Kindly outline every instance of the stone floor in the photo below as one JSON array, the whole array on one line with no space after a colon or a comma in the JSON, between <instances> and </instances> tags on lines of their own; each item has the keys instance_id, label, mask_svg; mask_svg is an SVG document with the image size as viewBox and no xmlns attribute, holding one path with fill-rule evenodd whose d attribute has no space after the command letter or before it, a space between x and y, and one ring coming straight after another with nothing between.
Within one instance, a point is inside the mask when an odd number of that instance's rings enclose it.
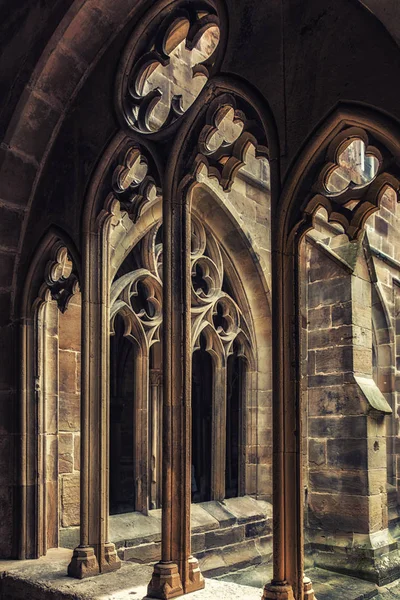
<instances>
[{"instance_id":1,"label":"stone floor","mask_svg":"<svg viewBox=\"0 0 400 600\"><path fill-rule=\"evenodd\" d=\"M0 600L141 600L146 598L146 588L152 572L152 566L125 562L119 571L80 581L66 577L66 569L71 554L70 550L60 549L50 551L46 557L32 561L0 561ZM400 599L400 580L379 589L375 584L316 568L307 571L313 582L317 600L367 600L371 598L375 600L387 600ZM206 586L204 590L188 595L189 600L229 600L233 597L239 597L243 600L260 600L263 584L271 578L271 567L264 564L228 574L215 579L206 579Z\"/></svg>"},{"instance_id":2,"label":"stone floor","mask_svg":"<svg viewBox=\"0 0 400 600\"><path fill-rule=\"evenodd\" d=\"M317 600L340 600L345 598L347 600L367 600L371 598L375 600L387 600L400 599L400 580L396 581L382 588L378 588L375 584L355 578L343 575L317 568L307 569L307 575L311 578ZM265 581L271 578L272 573L270 566L261 565L226 575L218 578L219 581L231 582L248 586L252 586L260 592Z\"/></svg>"}]
</instances>

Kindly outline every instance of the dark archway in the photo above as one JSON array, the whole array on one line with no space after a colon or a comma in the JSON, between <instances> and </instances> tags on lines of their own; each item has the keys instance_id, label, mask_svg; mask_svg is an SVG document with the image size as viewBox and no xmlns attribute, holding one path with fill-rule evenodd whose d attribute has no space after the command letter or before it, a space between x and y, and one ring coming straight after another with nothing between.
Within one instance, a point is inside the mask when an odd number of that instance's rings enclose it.
<instances>
[{"instance_id":1,"label":"dark archway","mask_svg":"<svg viewBox=\"0 0 400 600\"><path fill-rule=\"evenodd\" d=\"M193 353L192 366L192 475L192 501L197 502L203 502L211 500L211 475L212 453L212 409L213 387L213 361L206 349L206 340L203 334L200 339L200 348Z\"/></svg>"}]
</instances>

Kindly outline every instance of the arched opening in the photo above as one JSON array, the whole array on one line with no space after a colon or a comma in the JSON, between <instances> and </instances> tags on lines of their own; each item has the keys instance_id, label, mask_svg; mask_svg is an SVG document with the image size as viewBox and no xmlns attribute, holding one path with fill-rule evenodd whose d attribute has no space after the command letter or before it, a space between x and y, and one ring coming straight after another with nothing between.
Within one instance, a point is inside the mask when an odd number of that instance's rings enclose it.
<instances>
[{"instance_id":1,"label":"arched opening","mask_svg":"<svg viewBox=\"0 0 400 600\"><path fill-rule=\"evenodd\" d=\"M116 315L114 322L114 334L111 338L110 347L110 475L109 479L110 495L110 514L114 514L135 511L135 496L134 491L135 487L134 466L135 462L134 449L134 427L135 417L134 413L135 397L135 366L138 351L136 345L132 339L125 336L125 326L122 316Z\"/></svg>"},{"instance_id":2,"label":"arched opening","mask_svg":"<svg viewBox=\"0 0 400 600\"><path fill-rule=\"evenodd\" d=\"M226 437L226 459L225 482L225 498L232 498L241 495L241 479L243 467L242 461L243 443L243 402L246 391L246 361L239 353L238 344L234 344L233 353L228 357L227 368Z\"/></svg>"},{"instance_id":3,"label":"arched opening","mask_svg":"<svg viewBox=\"0 0 400 600\"><path fill-rule=\"evenodd\" d=\"M212 454L212 423L213 401L213 361L206 349L206 337L201 334L199 348L193 352L192 363L192 472L191 480L192 484L192 502L205 502L211 500L211 476Z\"/></svg>"}]
</instances>

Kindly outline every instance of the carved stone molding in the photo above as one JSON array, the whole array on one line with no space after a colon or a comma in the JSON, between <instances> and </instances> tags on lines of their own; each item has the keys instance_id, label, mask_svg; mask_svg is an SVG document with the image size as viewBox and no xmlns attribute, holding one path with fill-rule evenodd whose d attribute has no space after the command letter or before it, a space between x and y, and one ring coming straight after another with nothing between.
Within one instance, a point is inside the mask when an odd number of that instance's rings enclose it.
<instances>
[{"instance_id":1,"label":"carved stone molding","mask_svg":"<svg viewBox=\"0 0 400 600\"><path fill-rule=\"evenodd\" d=\"M150 208L160 198L161 190L158 172L151 154L141 146L133 142L127 141L116 155L110 166L108 176L105 182L105 191L111 190L106 199L106 206L111 207L115 200L119 201L122 210L128 213L133 222L136 223L143 213Z\"/></svg>"},{"instance_id":2,"label":"carved stone molding","mask_svg":"<svg viewBox=\"0 0 400 600\"><path fill-rule=\"evenodd\" d=\"M225 362L232 351L233 341L238 341L239 353L251 361L250 329L238 304L223 288L224 268L221 252L217 241L196 217L192 216L191 253L192 282L191 289L192 294L191 303L192 340L193 352L199 347L201 334L205 336L208 351L219 361ZM125 320L125 336L133 336L140 344L144 343L147 349L160 339L160 329L162 325L162 244L157 236L161 224L157 224L141 240L139 254L140 268L132 272L126 273L114 281L111 288L110 303L111 332L113 332L113 323L116 315L120 314Z\"/></svg>"},{"instance_id":3,"label":"carved stone molding","mask_svg":"<svg viewBox=\"0 0 400 600\"><path fill-rule=\"evenodd\" d=\"M341 131L328 146L325 157L325 162L322 166L313 187L312 194L305 203L304 214L306 218L306 223L310 224L318 209L322 207L327 211L329 221L339 223L351 240L357 238L363 229L366 221L371 214L379 209L381 198L388 186L394 188L399 200L400 186L399 180L400 171L394 164L387 150L376 143L370 143L370 137L364 129L357 127L348 127Z\"/></svg>"},{"instance_id":4,"label":"carved stone molding","mask_svg":"<svg viewBox=\"0 0 400 600\"><path fill-rule=\"evenodd\" d=\"M215 70L220 44L219 20L216 8L213 2L204 0L192 1L183 0L167 6L162 2L157 3L145 16L134 32L123 56L117 78L117 100L118 110L129 128L147 134L166 129L183 115L195 100Z\"/></svg>"},{"instance_id":5,"label":"carved stone molding","mask_svg":"<svg viewBox=\"0 0 400 600\"><path fill-rule=\"evenodd\" d=\"M59 308L62 313L66 311L69 302L72 297L79 289L79 284L76 269L70 256L67 248L59 241L54 247L52 251L53 257L47 264L45 271L45 284L42 293L48 290L52 298L56 301Z\"/></svg>"},{"instance_id":6,"label":"carved stone molding","mask_svg":"<svg viewBox=\"0 0 400 600\"><path fill-rule=\"evenodd\" d=\"M204 123L199 133L197 147L198 152L194 159L193 173L195 177L204 166L209 177L215 177L225 191L230 190L237 172L246 164L246 155L251 147L256 158L269 158L269 152L266 144L266 140L258 121L251 112L250 108L239 98L228 93L224 93L217 96L210 104L205 115Z\"/></svg>"}]
</instances>

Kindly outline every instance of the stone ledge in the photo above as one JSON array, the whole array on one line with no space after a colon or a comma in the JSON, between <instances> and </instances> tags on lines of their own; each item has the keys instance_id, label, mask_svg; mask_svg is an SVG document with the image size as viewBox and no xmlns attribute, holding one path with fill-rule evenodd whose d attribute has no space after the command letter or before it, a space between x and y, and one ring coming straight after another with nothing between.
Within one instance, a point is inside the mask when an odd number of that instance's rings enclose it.
<instances>
[{"instance_id":1,"label":"stone ledge","mask_svg":"<svg viewBox=\"0 0 400 600\"><path fill-rule=\"evenodd\" d=\"M152 574L152 567L128 563L124 563L118 572L109 573L83 580L72 579L66 576L67 568L72 552L63 548L49 551L47 556L36 560L20 561L0 561L0 598L10 598L17 600L130 600L134 597L138 599L146 598L147 586ZM191 600L215 600L215 596L220 600L229 600L233 597L239 597L245 600L260 600L260 589L241 585L235 583L206 580L205 589L190 594Z\"/></svg>"}]
</instances>

